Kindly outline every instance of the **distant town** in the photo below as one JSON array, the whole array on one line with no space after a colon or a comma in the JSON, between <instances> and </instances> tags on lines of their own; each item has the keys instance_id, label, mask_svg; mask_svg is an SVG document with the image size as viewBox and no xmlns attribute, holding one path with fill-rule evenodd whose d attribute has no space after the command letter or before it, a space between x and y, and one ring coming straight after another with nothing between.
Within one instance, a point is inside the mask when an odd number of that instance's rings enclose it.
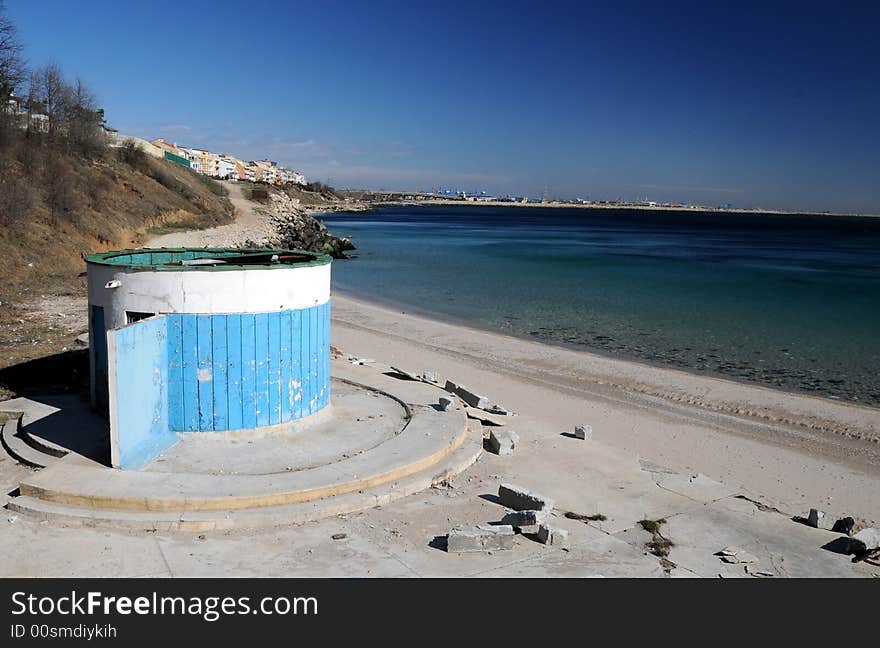
<instances>
[{"instance_id":1,"label":"distant town","mask_svg":"<svg viewBox=\"0 0 880 648\"><path fill-rule=\"evenodd\" d=\"M257 160L245 161L226 153L215 153L207 150L182 146L159 137L149 141L137 137L121 136L112 129L106 129L109 146L120 146L129 141L146 153L184 166L198 173L217 179L237 181L242 180L280 185L292 184L303 185L307 184L305 176L298 171L286 168L270 160Z\"/></svg>"}]
</instances>

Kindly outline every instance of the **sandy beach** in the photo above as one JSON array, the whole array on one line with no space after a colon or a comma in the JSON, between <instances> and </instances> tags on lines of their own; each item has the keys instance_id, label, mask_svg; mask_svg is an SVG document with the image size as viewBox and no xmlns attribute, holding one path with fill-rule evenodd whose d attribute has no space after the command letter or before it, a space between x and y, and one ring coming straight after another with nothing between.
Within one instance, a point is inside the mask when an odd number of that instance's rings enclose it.
<instances>
[{"instance_id":1,"label":"sandy beach","mask_svg":"<svg viewBox=\"0 0 880 648\"><path fill-rule=\"evenodd\" d=\"M812 506L871 520L880 520L880 410L829 399L797 394L559 347L440 321L367 302L352 295L335 292L332 300L333 344L346 353L415 371L431 370L464 384L527 417L567 431L580 422L592 425L598 441L674 470L698 472L745 491L793 515L804 515ZM232 185L231 194L238 216L234 225L153 238L147 244L151 246L240 244L267 229L267 218Z\"/></svg>"},{"instance_id":2,"label":"sandy beach","mask_svg":"<svg viewBox=\"0 0 880 648\"><path fill-rule=\"evenodd\" d=\"M701 472L794 515L805 514L810 507L821 507L874 520L880 519L880 411L810 396L794 394L556 347L438 321L378 306L337 292L333 298L333 344L345 353L372 359L413 371L434 370L524 415L570 431L578 422L592 425L597 440L675 470Z\"/></svg>"}]
</instances>

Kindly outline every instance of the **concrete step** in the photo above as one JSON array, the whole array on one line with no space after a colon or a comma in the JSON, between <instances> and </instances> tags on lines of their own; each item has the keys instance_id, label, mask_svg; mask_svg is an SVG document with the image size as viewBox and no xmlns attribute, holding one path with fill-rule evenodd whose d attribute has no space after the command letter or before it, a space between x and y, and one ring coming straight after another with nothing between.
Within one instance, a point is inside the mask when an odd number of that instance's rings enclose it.
<instances>
[{"instance_id":1,"label":"concrete step","mask_svg":"<svg viewBox=\"0 0 880 648\"><path fill-rule=\"evenodd\" d=\"M283 505L221 511L136 511L120 509L94 508L60 503L23 495L9 501L7 508L25 516L77 526L108 526L138 530L196 533L223 530L261 528L297 524L383 505L429 488L461 473L474 463L482 452L482 436L478 428L467 426L464 442L438 462L419 471L401 478L363 489L316 500Z\"/></svg>"},{"instance_id":2,"label":"concrete step","mask_svg":"<svg viewBox=\"0 0 880 648\"><path fill-rule=\"evenodd\" d=\"M263 474L209 474L120 471L96 464L70 460L73 454L57 460L50 468L24 478L20 484L21 495L52 502L87 508L138 511L224 511L300 503L356 492L395 481L431 468L461 447L470 435L466 419L461 411L441 412L426 406L413 406L411 420L400 433L367 451L334 463L298 471Z\"/></svg>"},{"instance_id":3,"label":"concrete step","mask_svg":"<svg viewBox=\"0 0 880 648\"><path fill-rule=\"evenodd\" d=\"M57 456L43 451L28 443L21 429L21 416L9 415L3 412L4 416L0 423L0 442L8 454L19 463L36 468L45 468L58 460Z\"/></svg>"}]
</instances>

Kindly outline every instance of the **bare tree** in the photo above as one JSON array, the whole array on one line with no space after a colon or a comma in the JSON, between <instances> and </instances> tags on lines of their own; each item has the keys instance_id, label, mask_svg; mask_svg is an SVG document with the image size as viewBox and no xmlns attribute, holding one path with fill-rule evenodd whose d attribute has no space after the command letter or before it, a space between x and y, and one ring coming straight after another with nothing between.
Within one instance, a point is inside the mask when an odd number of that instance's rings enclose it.
<instances>
[{"instance_id":1,"label":"bare tree","mask_svg":"<svg viewBox=\"0 0 880 648\"><path fill-rule=\"evenodd\" d=\"M66 131L66 110L69 106L70 86L66 81L62 70L56 63L50 63L34 70L31 75L28 106L31 113L42 113L48 117L48 130L50 137L54 137Z\"/></svg>"},{"instance_id":2,"label":"bare tree","mask_svg":"<svg viewBox=\"0 0 880 648\"><path fill-rule=\"evenodd\" d=\"M16 27L6 15L3 0L0 0L0 100L5 100L9 98L16 88L24 80L26 73L26 68L23 56L23 48L18 38L18 33Z\"/></svg>"}]
</instances>

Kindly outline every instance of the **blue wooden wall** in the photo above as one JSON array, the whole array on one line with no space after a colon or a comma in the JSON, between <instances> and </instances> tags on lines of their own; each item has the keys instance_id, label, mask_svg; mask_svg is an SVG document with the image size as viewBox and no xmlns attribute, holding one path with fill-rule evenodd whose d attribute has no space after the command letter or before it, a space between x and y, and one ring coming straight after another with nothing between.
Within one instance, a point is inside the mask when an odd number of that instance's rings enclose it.
<instances>
[{"instance_id":1,"label":"blue wooden wall","mask_svg":"<svg viewBox=\"0 0 880 648\"><path fill-rule=\"evenodd\" d=\"M330 302L310 308L269 313L204 315L168 314L167 358L168 362L168 427L174 431L222 431L254 428L293 421L318 411L329 403L330 391L329 350Z\"/></svg>"},{"instance_id":2,"label":"blue wooden wall","mask_svg":"<svg viewBox=\"0 0 880 648\"><path fill-rule=\"evenodd\" d=\"M112 331L115 351L108 360L114 364L116 404L116 416L118 433L119 467L126 469L138 469L177 441L177 435L168 429L168 377L167 334L166 317L145 319L135 325Z\"/></svg>"}]
</instances>

